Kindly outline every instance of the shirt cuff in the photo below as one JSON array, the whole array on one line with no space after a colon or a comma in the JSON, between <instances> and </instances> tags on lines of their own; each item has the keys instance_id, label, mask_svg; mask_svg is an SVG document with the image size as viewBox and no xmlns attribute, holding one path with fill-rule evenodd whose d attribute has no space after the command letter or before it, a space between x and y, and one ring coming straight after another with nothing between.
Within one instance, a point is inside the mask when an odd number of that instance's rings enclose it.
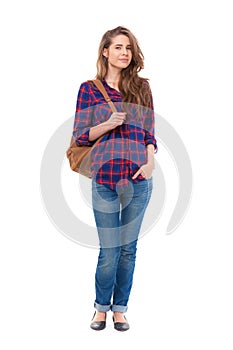
<instances>
[{"instance_id":1,"label":"shirt cuff","mask_svg":"<svg viewBox=\"0 0 233 350\"><path fill-rule=\"evenodd\" d=\"M77 146L92 146L95 142L96 141L91 141L89 140L89 136L90 128L87 128L89 129L82 134L77 137L77 136L75 137L74 135Z\"/></svg>"}]
</instances>

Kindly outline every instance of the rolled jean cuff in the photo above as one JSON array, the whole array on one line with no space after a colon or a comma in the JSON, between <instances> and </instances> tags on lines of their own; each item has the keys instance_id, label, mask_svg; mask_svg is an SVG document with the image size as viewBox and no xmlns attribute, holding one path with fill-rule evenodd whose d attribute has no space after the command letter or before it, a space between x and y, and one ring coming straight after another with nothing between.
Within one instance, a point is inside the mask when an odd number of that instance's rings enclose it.
<instances>
[{"instance_id":1,"label":"rolled jean cuff","mask_svg":"<svg viewBox=\"0 0 233 350\"><path fill-rule=\"evenodd\" d=\"M108 305L102 305L95 302L94 305L95 309L100 312L107 312L111 309L111 305L110 304Z\"/></svg>"},{"instance_id":2,"label":"rolled jean cuff","mask_svg":"<svg viewBox=\"0 0 233 350\"><path fill-rule=\"evenodd\" d=\"M125 313L127 311L128 307L123 305L112 305L111 308L112 312L120 312Z\"/></svg>"}]
</instances>

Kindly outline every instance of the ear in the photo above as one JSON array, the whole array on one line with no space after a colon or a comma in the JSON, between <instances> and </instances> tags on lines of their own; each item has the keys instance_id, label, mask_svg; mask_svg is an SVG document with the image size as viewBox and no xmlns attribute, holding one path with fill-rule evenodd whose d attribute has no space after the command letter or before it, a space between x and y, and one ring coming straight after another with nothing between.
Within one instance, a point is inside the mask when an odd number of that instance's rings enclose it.
<instances>
[{"instance_id":1,"label":"ear","mask_svg":"<svg viewBox=\"0 0 233 350\"><path fill-rule=\"evenodd\" d=\"M104 55L107 59L108 57L108 49L106 48L104 48L103 53L103 57Z\"/></svg>"}]
</instances>

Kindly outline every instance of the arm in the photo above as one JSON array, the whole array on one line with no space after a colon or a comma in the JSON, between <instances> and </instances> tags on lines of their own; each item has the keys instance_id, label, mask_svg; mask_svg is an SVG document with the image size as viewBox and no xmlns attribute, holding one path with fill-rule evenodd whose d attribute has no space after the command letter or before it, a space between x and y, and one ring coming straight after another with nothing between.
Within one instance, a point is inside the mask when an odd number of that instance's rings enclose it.
<instances>
[{"instance_id":1,"label":"arm","mask_svg":"<svg viewBox=\"0 0 233 350\"><path fill-rule=\"evenodd\" d=\"M116 112L118 113L112 113L111 117L105 122L102 123L96 126L90 128L89 135L89 141L93 141L120 125L122 125L124 122L126 117L126 113L120 113Z\"/></svg>"},{"instance_id":2,"label":"arm","mask_svg":"<svg viewBox=\"0 0 233 350\"><path fill-rule=\"evenodd\" d=\"M147 163L141 166L137 172L136 172L132 178L132 179L136 179L139 174L141 174L147 179L149 179L152 175L154 168L155 168L154 153L156 153L158 149L157 146L157 142L154 136L154 112L153 101L151 91L149 86L148 84L151 100L151 110L150 110L146 113L145 122L145 137L144 141L146 146L147 152Z\"/></svg>"},{"instance_id":3,"label":"arm","mask_svg":"<svg viewBox=\"0 0 233 350\"><path fill-rule=\"evenodd\" d=\"M93 122L93 108L91 108L92 104L92 102L89 85L86 81L85 83L81 84L78 94L76 106L76 110L73 131L73 135L78 146L83 146L81 145L90 146L94 143L89 140L89 134L90 128Z\"/></svg>"},{"instance_id":4,"label":"arm","mask_svg":"<svg viewBox=\"0 0 233 350\"><path fill-rule=\"evenodd\" d=\"M155 146L154 147L150 147L151 151L153 151L153 153L157 153L158 148L157 147L157 142L154 135L155 120L154 111L154 107L152 93L149 84L148 85L149 92L150 98L150 108L148 108L147 112L146 112L144 125L145 135L145 142L146 146L151 145Z\"/></svg>"},{"instance_id":5,"label":"arm","mask_svg":"<svg viewBox=\"0 0 233 350\"><path fill-rule=\"evenodd\" d=\"M76 109L75 120L74 124L73 135L78 146L79 145L92 146L95 140L118 126L123 124L126 118L126 113L113 113L107 121L93 127L93 114L94 106L92 102L92 94L90 90L90 85L87 83L82 83L80 87L77 100Z\"/></svg>"}]
</instances>

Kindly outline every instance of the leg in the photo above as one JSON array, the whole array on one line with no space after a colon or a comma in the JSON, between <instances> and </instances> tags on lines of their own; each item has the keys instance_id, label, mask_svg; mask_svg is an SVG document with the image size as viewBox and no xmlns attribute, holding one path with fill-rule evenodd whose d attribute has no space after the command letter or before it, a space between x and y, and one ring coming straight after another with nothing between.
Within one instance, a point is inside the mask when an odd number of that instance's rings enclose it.
<instances>
[{"instance_id":1,"label":"leg","mask_svg":"<svg viewBox=\"0 0 233 350\"><path fill-rule=\"evenodd\" d=\"M116 312L127 312L127 305L133 281L133 276L135 265L137 241L144 215L146 209L150 199L152 191L152 178L133 185L133 190L130 195L130 191L126 191L122 196L122 207L123 207L121 215L121 247L120 256L117 269L116 280L114 289L112 310Z\"/></svg>"},{"instance_id":2,"label":"leg","mask_svg":"<svg viewBox=\"0 0 233 350\"><path fill-rule=\"evenodd\" d=\"M113 301L112 312L121 312L123 313L127 311L127 305L132 285L133 280L133 276L135 264L136 254L136 250L137 240L127 244L121 247L120 248L120 257L118 262L115 285L114 288Z\"/></svg>"},{"instance_id":3,"label":"leg","mask_svg":"<svg viewBox=\"0 0 233 350\"><path fill-rule=\"evenodd\" d=\"M120 247L113 248L100 248L100 252L99 254L97 267L95 277L95 283L96 293L95 308L99 311L105 312L110 310L112 295L116 277L116 272L119 258L120 254Z\"/></svg>"},{"instance_id":4,"label":"leg","mask_svg":"<svg viewBox=\"0 0 233 350\"><path fill-rule=\"evenodd\" d=\"M99 312L107 312L110 308L113 290L116 277L116 273L120 252L119 242L120 234L120 222L119 218L120 202L117 193L109 189L102 185L97 184L93 182L92 193L93 209L97 228L100 242L100 249L97 267L95 277L96 296L95 307Z\"/></svg>"}]
</instances>

